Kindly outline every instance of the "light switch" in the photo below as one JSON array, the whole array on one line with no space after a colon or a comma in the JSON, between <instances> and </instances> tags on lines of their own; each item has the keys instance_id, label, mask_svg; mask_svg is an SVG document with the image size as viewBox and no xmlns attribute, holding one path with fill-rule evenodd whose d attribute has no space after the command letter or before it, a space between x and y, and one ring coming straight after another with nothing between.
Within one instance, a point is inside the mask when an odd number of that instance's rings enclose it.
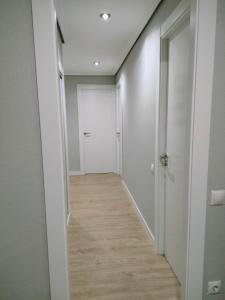
<instances>
[{"instance_id":1,"label":"light switch","mask_svg":"<svg viewBox=\"0 0 225 300\"><path fill-rule=\"evenodd\" d=\"M225 205L225 190L215 190L211 191L211 200L210 205L214 206L221 205Z\"/></svg>"}]
</instances>

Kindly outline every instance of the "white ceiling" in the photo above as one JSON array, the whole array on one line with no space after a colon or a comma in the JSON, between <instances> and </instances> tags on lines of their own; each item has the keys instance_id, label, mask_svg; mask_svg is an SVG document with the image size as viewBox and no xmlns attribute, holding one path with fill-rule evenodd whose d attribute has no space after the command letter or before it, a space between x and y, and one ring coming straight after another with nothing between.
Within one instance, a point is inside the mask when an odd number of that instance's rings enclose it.
<instances>
[{"instance_id":1,"label":"white ceiling","mask_svg":"<svg viewBox=\"0 0 225 300\"><path fill-rule=\"evenodd\" d=\"M78 75L114 75L117 71L127 54L157 6L161 0L55 0L57 13L61 28L64 36L65 42L63 46L63 57L65 74ZM111 14L110 21L104 22L98 15L103 12L107 12ZM96 67L93 63L95 61L100 61L100 66Z\"/></svg>"}]
</instances>

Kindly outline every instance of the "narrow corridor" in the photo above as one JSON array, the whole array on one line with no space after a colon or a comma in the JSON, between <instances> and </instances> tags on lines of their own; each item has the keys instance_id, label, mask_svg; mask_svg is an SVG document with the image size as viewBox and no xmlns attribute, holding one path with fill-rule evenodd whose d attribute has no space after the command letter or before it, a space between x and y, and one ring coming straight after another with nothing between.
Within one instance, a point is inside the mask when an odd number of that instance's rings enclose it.
<instances>
[{"instance_id":1,"label":"narrow corridor","mask_svg":"<svg viewBox=\"0 0 225 300\"><path fill-rule=\"evenodd\" d=\"M149 238L146 232L124 190L120 177L114 174L99 174L97 175L71 176L70 180L71 200L71 213L69 229L69 251L70 259L71 291L73 300L164 300L179 300L179 285L174 275L164 257L156 255L153 243Z\"/></svg>"}]
</instances>

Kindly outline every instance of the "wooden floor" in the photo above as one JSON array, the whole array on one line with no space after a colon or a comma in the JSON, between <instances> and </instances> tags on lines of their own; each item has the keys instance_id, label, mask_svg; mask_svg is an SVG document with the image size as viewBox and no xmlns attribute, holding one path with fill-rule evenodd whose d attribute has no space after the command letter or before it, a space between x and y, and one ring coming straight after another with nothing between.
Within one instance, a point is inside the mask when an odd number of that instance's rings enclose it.
<instances>
[{"instance_id":1,"label":"wooden floor","mask_svg":"<svg viewBox=\"0 0 225 300\"><path fill-rule=\"evenodd\" d=\"M156 255L152 240L150 240L126 194L122 186L120 177L114 174L98 174L96 175L72 176L70 180L71 188L71 215L69 227L69 246L72 300L164 300L179 300L179 287L176 279L164 257Z\"/></svg>"}]
</instances>

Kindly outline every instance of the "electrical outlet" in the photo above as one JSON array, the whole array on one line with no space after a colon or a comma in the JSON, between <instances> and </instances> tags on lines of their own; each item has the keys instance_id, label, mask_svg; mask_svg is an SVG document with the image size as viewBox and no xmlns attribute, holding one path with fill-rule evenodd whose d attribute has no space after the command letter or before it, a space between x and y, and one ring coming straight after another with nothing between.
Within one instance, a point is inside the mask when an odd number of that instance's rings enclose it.
<instances>
[{"instance_id":1,"label":"electrical outlet","mask_svg":"<svg viewBox=\"0 0 225 300\"><path fill-rule=\"evenodd\" d=\"M208 295L215 295L220 293L221 289L221 284L222 284L221 280L216 281L208 282Z\"/></svg>"}]
</instances>

